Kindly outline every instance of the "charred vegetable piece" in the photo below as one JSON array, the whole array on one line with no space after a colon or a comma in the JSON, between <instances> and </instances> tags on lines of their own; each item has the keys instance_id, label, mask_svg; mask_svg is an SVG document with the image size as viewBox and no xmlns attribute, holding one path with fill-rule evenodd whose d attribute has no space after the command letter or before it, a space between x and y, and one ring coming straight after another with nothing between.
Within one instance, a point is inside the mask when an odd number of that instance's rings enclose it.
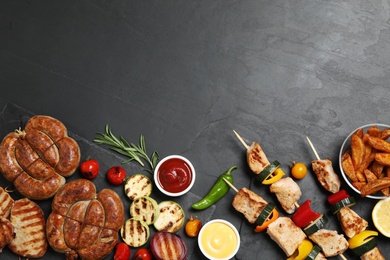
<instances>
[{"instance_id":1,"label":"charred vegetable piece","mask_svg":"<svg viewBox=\"0 0 390 260\"><path fill-rule=\"evenodd\" d=\"M159 231L153 235L150 241L150 248L153 255L156 260L174 259L181 260L186 259L187 255L187 248L185 243L179 235L168 232L163 231ZM171 250L167 250L168 247Z\"/></svg>"},{"instance_id":2,"label":"charred vegetable piece","mask_svg":"<svg viewBox=\"0 0 390 260\"><path fill-rule=\"evenodd\" d=\"M333 214L336 214L341 208L346 207L351 207L356 204L354 197L347 197L349 198L345 198L337 202L333 205L331 206Z\"/></svg>"}]
</instances>

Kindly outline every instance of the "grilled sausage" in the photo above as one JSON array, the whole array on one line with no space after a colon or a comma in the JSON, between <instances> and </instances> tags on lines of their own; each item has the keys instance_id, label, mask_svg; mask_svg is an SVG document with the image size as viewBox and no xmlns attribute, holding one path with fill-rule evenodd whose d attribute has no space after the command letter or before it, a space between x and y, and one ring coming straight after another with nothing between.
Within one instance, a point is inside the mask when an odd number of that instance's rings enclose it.
<instances>
[{"instance_id":1,"label":"grilled sausage","mask_svg":"<svg viewBox=\"0 0 390 260\"><path fill-rule=\"evenodd\" d=\"M10 242L8 246L14 253L23 257L32 258L37 258L41 257L46 253L48 246L46 238L44 213L41 208L34 202L26 198L15 201L15 202L10 215L10 220L13 226L14 226L15 236Z\"/></svg>"},{"instance_id":2,"label":"grilled sausage","mask_svg":"<svg viewBox=\"0 0 390 260\"><path fill-rule=\"evenodd\" d=\"M42 200L53 197L59 189L61 187L65 184L65 178L57 174L53 174L49 177L43 180L39 180L32 177L25 172L23 172L15 179L14 184L15 188L19 191L19 193L28 198L36 200Z\"/></svg>"},{"instance_id":3,"label":"grilled sausage","mask_svg":"<svg viewBox=\"0 0 390 260\"><path fill-rule=\"evenodd\" d=\"M62 253L68 252L71 250L66 243L64 237L64 231L63 233L65 219L66 217L56 213L51 213L48 217L46 224L46 234L48 242L53 249L57 252Z\"/></svg>"},{"instance_id":4,"label":"grilled sausage","mask_svg":"<svg viewBox=\"0 0 390 260\"><path fill-rule=\"evenodd\" d=\"M25 139L31 147L35 150L37 154L47 162L50 166L55 167L57 164L59 160L59 155L58 150L53 140L48 135L41 131L34 129L29 129L29 131L27 131L25 135Z\"/></svg>"},{"instance_id":5,"label":"grilled sausage","mask_svg":"<svg viewBox=\"0 0 390 260\"><path fill-rule=\"evenodd\" d=\"M88 247L78 250L78 254L82 260L97 260L102 259L108 255L114 248L117 243L118 239L118 231L117 231L110 229L103 229L102 233L98 241L89 247Z\"/></svg>"},{"instance_id":6,"label":"grilled sausage","mask_svg":"<svg viewBox=\"0 0 390 260\"><path fill-rule=\"evenodd\" d=\"M97 198L102 204L104 208L105 212L105 218L106 218L104 227L109 229L118 230L122 225L124 221L124 207L122 202L120 198L117 193L110 189L102 189L97 196Z\"/></svg>"},{"instance_id":7,"label":"grilled sausage","mask_svg":"<svg viewBox=\"0 0 390 260\"><path fill-rule=\"evenodd\" d=\"M19 164L16 159L15 150L15 146L19 138L19 135L15 132L11 132L4 137L0 145L0 170L3 175L9 182L13 182L16 178L23 170L22 168Z\"/></svg>"},{"instance_id":8,"label":"grilled sausage","mask_svg":"<svg viewBox=\"0 0 390 260\"><path fill-rule=\"evenodd\" d=\"M49 136L56 142L68 135L67 130L64 124L58 120L52 117L48 116L40 115L36 115L29 119L26 124L25 129L26 132L30 131L30 129L33 129L41 131L45 133Z\"/></svg>"},{"instance_id":9,"label":"grilled sausage","mask_svg":"<svg viewBox=\"0 0 390 260\"><path fill-rule=\"evenodd\" d=\"M71 205L77 201L85 200L89 200L93 199L96 195L96 188L94 184L90 181L85 179L77 179L69 182L61 188L54 197L52 203L52 211L61 215L66 216L67 213Z\"/></svg>"},{"instance_id":10,"label":"grilled sausage","mask_svg":"<svg viewBox=\"0 0 390 260\"><path fill-rule=\"evenodd\" d=\"M65 137L57 142L56 143L59 153L59 161L55 168L57 172L61 175L65 177L67 177L73 174L76 170L79 164L81 155L80 154L80 149L76 141L73 139L69 137Z\"/></svg>"}]
</instances>

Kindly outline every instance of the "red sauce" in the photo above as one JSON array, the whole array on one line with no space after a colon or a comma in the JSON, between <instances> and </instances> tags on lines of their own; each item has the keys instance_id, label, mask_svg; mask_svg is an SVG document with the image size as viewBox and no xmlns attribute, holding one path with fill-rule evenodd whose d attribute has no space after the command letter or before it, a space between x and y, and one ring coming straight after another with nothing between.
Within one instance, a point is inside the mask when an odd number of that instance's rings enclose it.
<instances>
[{"instance_id":1,"label":"red sauce","mask_svg":"<svg viewBox=\"0 0 390 260\"><path fill-rule=\"evenodd\" d=\"M192 178L192 174L190 166L184 161L180 159L176 158L171 158L173 159L169 159L161 164L159 169L157 173L158 180L160 185L168 192L175 193L183 191L190 185Z\"/></svg>"}]
</instances>

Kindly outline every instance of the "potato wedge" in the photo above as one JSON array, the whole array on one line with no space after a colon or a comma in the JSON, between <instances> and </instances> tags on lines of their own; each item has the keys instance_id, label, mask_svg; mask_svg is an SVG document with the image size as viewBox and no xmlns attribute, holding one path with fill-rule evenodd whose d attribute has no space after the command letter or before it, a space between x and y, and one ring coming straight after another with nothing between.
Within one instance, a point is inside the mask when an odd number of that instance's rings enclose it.
<instances>
[{"instance_id":1,"label":"potato wedge","mask_svg":"<svg viewBox=\"0 0 390 260\"><path fill-rule=\"evenodd\" d=\"M367 139L368 143L374 148L380 151L387 152L385 153L390 153L390 143L380 138L371 136L368 136Z\"/></svg>"},{"instance_id":2,"label":"potato wedge","mask_svg":"<svg viewBox=\"0 0 390 260\"><path fill-rule=\"evenodd\" d=\"M342 167L346 175L350 178L352 182L358 181L358 179L356 175L355 169L353 165L352 159L349 153L345 153L342 157Z\"/></svg>"},{"instance_id":3,"label":"potato wedge","mask_svg":"<svg viewBox=\"0 0 390 260\"><path fill-rule=\"evenodd\" d=\"M385 166L390 166L390 153L376 153L375 157L375 161L376 161L381 164Z\"/></svg>"},{"instance_id":4,"label":"potato wedge","mask_svg":"<svg viewBox=\"0 0 390 260\"><path fill-rule=\"evenodd\" d=\"M366 178L367 182L370 182L378 179L378 178L371 170L367 169L365 169L364 172L363 172Z\"/></svg>"},{"instance_id":5,"label":"potato wedge","mask_svg":"<svg viewBox=\"0 0 390 260\"><path fill-rule=\"evenodd\" d=\"M381 131L378 126L372 126L368 129L367 130L367 134L371 136L378 137L382 136L381 135Z\"/></svg>"},{"instance_id":6,"label":"potato wedge","mask_svg":"<svg viewBox=\"0 0 390 260\"><path fill-rule=\"evenodd\" d=\"M351 136L351 156L354 168L357 169L358 169L363 161L365 154L365 146L362 140L358 135L355 134Z\"/></svg>"},{"instance_id":7,"label":"potato wedge","mask_svg":"<svg viewBox=\"0 0 390 260\"><path fill-rule=\"evenodd\" d=\"M389 188L390 186L390 178L388 177L383 177L385 178L375 180L370 182L368 182L364 185L362 187L360 191L361 192L361 196L364 197L368 195L373 194L386 188Z\"/></svg>"}]
</instances>

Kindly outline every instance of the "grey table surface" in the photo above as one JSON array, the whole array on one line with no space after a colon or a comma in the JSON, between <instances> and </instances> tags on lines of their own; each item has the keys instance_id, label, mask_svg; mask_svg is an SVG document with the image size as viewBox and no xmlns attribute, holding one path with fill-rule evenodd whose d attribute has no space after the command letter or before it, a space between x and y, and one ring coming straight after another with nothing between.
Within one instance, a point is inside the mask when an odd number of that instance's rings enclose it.
<instances>
[{"instance_id":1,"label":"grey table surface","mask_svg":"<svg viewBox=\"0 0 390 260\"><path fill-rule=\"evenodd\" d=\"M90 142L108 123L114 132L136 143L141 133L145 136L148 151L158 150L161 158L173 154L180 154L190 159L199 175L191 193L197 198L206 194L218 175L233 165L238 165L233 181L237 187L248 187L268 200L277 202L267 188L256 181L245 162L245 150L231 130L236 129L247 142L258 141L270 160L278 160L288 175L291 161L302 161L310 168L310 163L315 157L304 137L309 136L321 157L332 159L335 170L339 172L337 158L343 140L355 128L368 123L389 123L390 45L390 5L388 1L281 0L211 1L101 1L42 1L0 0L0 107L7 107L10 102L34 113L50 115L63 121L71 132ZM230 192L216 204L215 209L208 218L221 218L232 222L241 232L241 247L235 259L286 259L284 253L265 233L255 234L252 226L230 206L235 192ZM312 199L312 209L329 215L328 228L340 230L336 217L330 214L326 199L328 193L322 189L310 170L308 176L298 182L303 194L299 202ZM353 209L370 222L370 229L374 229L370 215L375 201L356 197L358 202ZM390 240L379 235L379 247L386 256L390 256ZM6 247L0 255L1 259L18 259ZM199 250L195 247L190 259L203 259ZM348 250L344 255L348 259L359 259ZM183 207L190 208L191 201L184 198ZM52 252L43 258L63 257ZM343 181L342 188L355 195Z\"/></svg>"}]
</instances>

